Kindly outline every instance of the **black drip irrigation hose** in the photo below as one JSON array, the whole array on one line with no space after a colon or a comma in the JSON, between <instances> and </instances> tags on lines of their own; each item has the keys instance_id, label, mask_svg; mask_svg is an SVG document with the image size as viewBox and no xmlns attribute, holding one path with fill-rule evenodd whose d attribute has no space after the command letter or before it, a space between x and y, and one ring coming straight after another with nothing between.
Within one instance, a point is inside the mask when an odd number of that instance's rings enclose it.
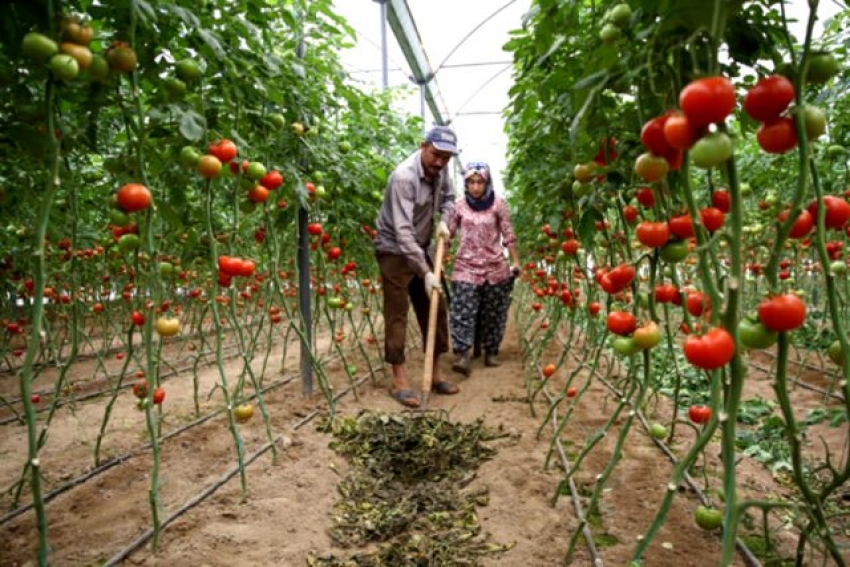
<instances>
[{"instance_id":1,"label":"black drip irrigation hose","mask_svg":"<svg viewBox=\"0 0 850 567\"><path fill-rule=\"evenodd\" d=\"M592 560L592 564L596 567L602 567L604 563L595 544L592 532L587 522L584 521L585 517L584 510L573 478L570 474L569 479L569 486L571 498L578 520L584 523L582 533L587 545ZM555 443L560 462L565 474L569 475L572 465L569 460L559 438L557 438ZM557 412L553 410L551 417L552 425L556 435L559 430ZM543 392L549 401L550 405L554 403L554 399L551 393L544 388ZM542 379L544 379L539 366L537 370Z\"/></svg>"},{"instance_id":2,"label":"black drip irrigation hose","mask_svg":"<svg viewBox=\"0 0 850 567\"><path fill-rule=\"evenodd\" d=\"M665 455L674 466L678 463L678 459L669 447L662 441L653 437L649 434L650 426L643 413L640 408L634 408L637 416L643 427L647 435ZM740 538L736 538L736 548L744 561L749 567L762 567L761 563L758 559ZM683 477L684 481L695 494L702 505L707 506L712 504L705 494L694 481L690 474L685 470ZM622 400L623 394L620 392L601 375L598 370L592 369L593 374L598 378L600 382L616 396ZM609 364L613 363L618 365L617 361L613 361L607 353L602 352ZM578 356L571 351L570 353L576 362L581 362ZM563 343L559 334L559 342Z\"/></svg>"},{"instance_id":3,"label":"black drip irrigation hose","mask_svg":"<svg viewBox=\"0 0 850 567\"><path fill-rule=\"evenodd\" d=\"M175 520L205 500L239 473L240 468L237 464L215 482L207 487L162 521L160 528L162 532ZM104 563L104 567L114 567L130 556L134 552L142 547L153 535L153 529L148 529L124 549L114 555ZM246 468L283 439L283 435L278 435L274 440L265 444L243 463ZM323 412L325 408L317 408L292 426L292 430L297 430ZM334 397L335 402L374 375L366 374L354 384L347 387Z\"/></svg>"},{"instance_id":4,"label":"black drip irrigation hose","mask_svg":"<svg viewBox=\"0 0 850 567\"><path fill-rule=\"evenodd\" d=\"M73 402L85 401L96 398L113 391L109 389L92 391L73 397ZM162 380L169 378L192 369L194 364L187 367L179 369L174 368L159 375ZM236 354L230 354L224 357L224 360L229 360L237 357L243 354L238 350L239 345L234 343L225 347L226 351L234 351ZM5 418L0 418L0 426L15 422L23 422L20 416L9 416ZM49 410L52 404L48 403L43 403L40 408L36 408L36 413L42 413ZM122 390L133 388L133 380L120 386ZM199 354L197 358L206 357L210 357L216 354L212 351ZM111 380L118 378L118 375L105 376L105 380L108 384ZM70 402L64 401L59 401L55 404L57 408L67 405ZM211 365L216 360L212 357L211 361L201 366L204 368ZM46 396L52 396L53 390L39 394ZM134 376L134 372L128 372L124 377ZM20 398L9 403L21 403ZM291 339L290 342L294 342L298 339Z\"/></svg>"}]
</instances>

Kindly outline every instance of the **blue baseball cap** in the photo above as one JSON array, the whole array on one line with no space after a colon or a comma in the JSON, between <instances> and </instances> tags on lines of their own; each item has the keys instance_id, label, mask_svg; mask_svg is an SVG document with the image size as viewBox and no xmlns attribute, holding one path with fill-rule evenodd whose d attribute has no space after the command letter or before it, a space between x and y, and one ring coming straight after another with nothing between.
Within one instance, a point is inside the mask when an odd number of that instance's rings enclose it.
<instances>
[{"instance_id":1,"label":"blue baseball cap","mask_svg":"<svg viewBox=\"0 0 850 567\"><path fill-rule=\"evenodd\" d=\"M434 126L428 133L425 138L425 142L430 143L438 150L458 155L457 141L457 137L454 131L447 126Z\"/></svg>"}]
</instances>

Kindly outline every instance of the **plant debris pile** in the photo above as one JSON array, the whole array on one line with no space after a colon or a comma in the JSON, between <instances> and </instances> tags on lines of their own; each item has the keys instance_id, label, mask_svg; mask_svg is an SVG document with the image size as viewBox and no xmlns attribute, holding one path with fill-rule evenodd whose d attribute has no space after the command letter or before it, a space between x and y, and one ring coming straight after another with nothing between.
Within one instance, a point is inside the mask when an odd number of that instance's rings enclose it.
<instances>
[{"instance_id":1,"label":"plant debris pile","mask_svg":"<svg viewBox=\"0 0 850 567\"><path fill-rule=\"evenodd\" d=\"M482 443L505 435L484 427L482 419L470 424L451 423L439 414L406 415L365 412L358 417L339 420L334 424L332 447L353 464L351 471L338 487L342 499L335 506L334 518L336 526L330 531L332 539L344 546L372 546L371 550L344 558L328 555L310 557L308 565L319 567L478 565L480 556L506 551L513 546L490 543L488 534L482 534L475 508L489 503L488 489L462 490L475 478L475 471L484 461L493 457L496 451Z\"/></svg>"}]
</instances>

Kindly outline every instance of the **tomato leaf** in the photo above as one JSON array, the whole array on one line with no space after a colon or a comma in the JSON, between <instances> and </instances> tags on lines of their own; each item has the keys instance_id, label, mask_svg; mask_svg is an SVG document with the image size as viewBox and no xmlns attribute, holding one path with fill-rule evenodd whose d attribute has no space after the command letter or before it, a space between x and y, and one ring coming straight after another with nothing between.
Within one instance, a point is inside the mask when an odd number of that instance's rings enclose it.
<instances>
[{"instance_id":1,"label":"tomato leaf","mask_svg":"<svg viewBox=\"0 0 850 567\"><path fill-rule=\"evenodd\" d=\"M218 57L223 60L227 60L227 55L218 38L213 33L208 30L202 28L197 30L201 37L214 53Z\"/></svg>"},{"instance_id":2,"label":"tomato leaf","mask_svg":"<svg viewBox=\"0 0 850 567\"><path fill-rule=\"evenodd\" d=\"M180 120L179 131L183 137L190 141L197 141L202 138L206 129L206 122L204 117L191 110L184 112Z\"/></svg>"},{"instance_id":3,"label":"tomato leaf","mask_svg":"<svg viewBox=\"0 0 850 567\"><path fill-rule=\"evenodd\" d=\"M579 221L578 230L579 238L585 248L589 249L593 243L596 232L596 222L603 219L597 210L593 208L586 208Z\"/></svg>"}]
</instances>

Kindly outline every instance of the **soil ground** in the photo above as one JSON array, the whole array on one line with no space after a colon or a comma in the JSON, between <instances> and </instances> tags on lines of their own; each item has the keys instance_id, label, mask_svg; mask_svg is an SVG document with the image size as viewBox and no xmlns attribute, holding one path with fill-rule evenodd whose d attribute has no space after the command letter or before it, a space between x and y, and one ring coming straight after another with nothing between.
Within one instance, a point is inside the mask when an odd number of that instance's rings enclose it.
<instances>
[{"instance_id":1,"label":"soil ground","mask_svg":"<svg viewBox=\"0 0 850 567\"><path fill-rule=\"evenodd\" d=\"M331 510L338 497L336 487L348 469L346 461L327 446L332 437L316 428L316 420L294 428L315 409L324 407L322 396L304 397L298 377L266 394L272 433L278 437L276 462L268 451L247 467L248 499L242 502L238 475L169 525L162 535L157 555L146 545L130 555L123 564L151 566L166 565L305 565L310 552L343 554L353 551L337 548L327 533L333 525ZM470 377L462 379L451 371L451 357L443 357L439 365L444 375L457 381L462 391L454 396L431 395L431 408L445 410L449 419L466 423L482 417L486 424L519 434L512 440L495 440L496 456L481 467L471 486L489 486L490 504L479 509L481 525L494 542L515 544L508 552L484 559L484 566L539 567L561 565L577 520L569 495L550 505L562 475L554 459L548 471L542 467L551 436L551 427L536 435L546 409L543 396L538 396L534 418L526 401L525 369L516 330L511 323L502 350L500 368L485 368L479 358ZM152 459L144 452L57 497L47 507L52 566L83 566L103 564L150 528L149 490ZM649 527L667 486L672 467L642 428L631 429L622 458L605 487L600 513L592 526L604 565L628 565L638 536ZM160 481L161 507L167 517L236 465L236 453L225 415L221 415L163 442ZM62 407L55 418L41 460L46 491L93 468L93 446L103 413L104 399ZM698 501L688 489L681 489L658 536L645 556L646 566L698 566L717 565L720 548L718 534L702 532L692 521ZM560 436L572 457L606 420L617 400L595 379L586 394L577 401L569 423ZM107 456L124 455L147 442L144 414L136 410L133 395L127 390L120 395L104 446ZM36 531L32 510L0 525L0 566L35 565ZM0 435L0 481L4 490L18 479L26 451L25 426L5 424ZM168 379L163 431L175 429L194 419L190 373ZM404 409L387 395L387 382L380 376L377 385L366 379L356 400L350 393L339 400L338 411L341 416L357 415L362 409L397 412ZM737 469L742 493L753 498L788 493L788 485L754 461L744 458ZM575 477L581 494L589 494L595 478L608 463L617 431L616 427L588 457ZM815 451L821 434L838 457L848 436L847 425L834 429L822 426L810 430L809 443ZM217 366L200 372L202 412L221 406L221 394L206 395L220 380ZM239 426L249 456L269 440L257 414L251 421ZM774 398L767 373L754 367L744 397ZM823 404L822 395L800 388L791 394L800 413ZM721 474L718 446L708 448L707 479L716 488ZM422 374L422 352L413 351L406 366L414 385ZM337 392L347 384L339 362L327 365ZM581 541L571 565L591 565L587 546ZM0 393L14 395L17 378L0 375ZM91 363L75 364L73 379L82 381L92 372ZM279 355L269 362L265 383L278 379ZM675 448L681 455L690 443L685 427ZM231 381L242 364L237 358L225 366ZM670 418L670 403L658 405L656 419ZM0 497L0 509L9 510L11 500L8 491ZM297 352L289 352L288 369L297 368ZM800 376L824 385L822 376ZM561 353L549 350L553 360ZM579 373L579 383L589 378Z\"/></svg>"}]
</instances>

